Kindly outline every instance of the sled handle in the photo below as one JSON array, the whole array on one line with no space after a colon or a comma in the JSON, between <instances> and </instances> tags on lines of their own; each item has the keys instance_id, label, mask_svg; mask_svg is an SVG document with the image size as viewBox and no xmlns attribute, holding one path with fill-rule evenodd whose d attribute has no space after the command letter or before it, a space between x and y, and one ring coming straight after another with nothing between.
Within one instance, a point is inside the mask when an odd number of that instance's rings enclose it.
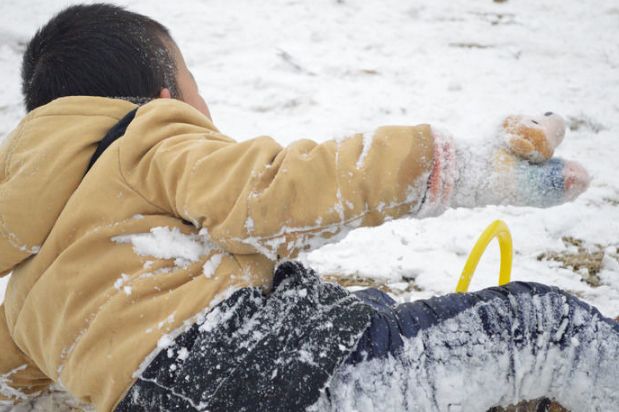
<instances>
[{"instance_id":1,"label":"sled handle","mask_svg":"<svg viewBox=\"0 0 619 412\"><path fill-rule=\"evenodd\" d=\"M481 257L492 239L496 237L499 243L501 260L500 263L499 282L499 286L509 283L511 274L513 254L513 247L511 234L507 225L501 220L494 220L484 231L480 236L470 253L464 267L456 288L456 293L463 293L467 292L473 275Z\"/></svg>"}]
</instances>

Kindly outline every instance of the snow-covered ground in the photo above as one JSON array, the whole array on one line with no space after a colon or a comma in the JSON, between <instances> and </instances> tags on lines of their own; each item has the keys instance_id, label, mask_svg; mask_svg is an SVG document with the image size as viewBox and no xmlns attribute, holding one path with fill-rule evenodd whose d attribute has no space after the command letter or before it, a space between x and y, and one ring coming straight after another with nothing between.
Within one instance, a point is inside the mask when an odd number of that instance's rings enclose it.
<instances>
[{"instance_id":1,"label":"snow-covered ground","mask_svg":"<svg viewBox=\"0 0 619 412\"><path fill-rule=\"evenodd\" d=\"M344 241L323 247L303 258L324 274L369 278L407 291L398 294L400 300L417 299L453 291L467 254L479 234L493 219L503 219L512 229L515 250L513 279L542 282L568 289L601 309L607 316L619 316L619 170L619 44L619 3L615 0L598 0L594 3L575 0L483 0L406 1L402 0L276 0L259 2L250 0L168 1L135 0L123 3L168 25L181 48L221 131L240 140L268 133L284 144L303 137L323 140L373 128L382 124L412 124L426 122L444 127L463 140L492 135L504 114L554 111L565 115L571 128L557 155L582 161L593 177L591 188L575 202L546 210L505 207L451 210L440 217L425 220L403 219L375 228L354 230ZM25 41L56 11L75 0L1 0L0 5L0 71L3 86L0 95L0 140L5 137L22 117L19 68ZM561 267L559 262L538 258L545 253L571 254L579 249L563 237L582 241L582 251L596 252L602 263L598 288L582 281L584 272ZM496 284L499 263L497 246L491 245L478 269L471 290ZM0 302L7 281L0 279ZM415 288L406 288L405 280L414 279Z\"/></svg>"},{"instance_id":2,"label":"snow-covered ground","mask_svg":"<svg viewBox=\"0 0 619 412\"><path fill-rule=\"evenodd\" d=\"M598 0L595 5L574 0L469 1L336 0L256 2L249 0L178 1L174 2L134 0L130 8L151 16L169 26L185 55L221 131L241 140L269 133L284 144L303 137L324 140L386 124L410 124L427 122L450 129L457 138L472 139L492 135L502 116L511 113L536 113L552 110L566 116L572 129L557 154L582 161L594 178L590 190L575 202L547 210L501 207L449 211L437 219L395 221L376 228L355 230L344 241L324 247L305 257L320 273L373 277L397 290L399 280L414 278L419 291L402 293L400 299L414 299L452 291L468 252L478 234L494 219L504 219L513 231L515 251L513 279L544 282L571 290L599 307L606 315L619 316L619 264L615 258L619 244L619 174L617 170L619 121L619 4L614 0ZM20 55L29 36L55 12L73 0L5 0L0 3L0 70L4 92L0 93L0 140L10 131L23 115L19 82ZM584 240L584 248L604 253L599 287L590 287L576 271L561 267L560 262L537 259L543 252L569 253L577 248L562 241L563 236ZM472 283L472 289L497 284L498 248L490 246ZM0 282L0 300L6 280Z\"/></svg>"}]
</instances>

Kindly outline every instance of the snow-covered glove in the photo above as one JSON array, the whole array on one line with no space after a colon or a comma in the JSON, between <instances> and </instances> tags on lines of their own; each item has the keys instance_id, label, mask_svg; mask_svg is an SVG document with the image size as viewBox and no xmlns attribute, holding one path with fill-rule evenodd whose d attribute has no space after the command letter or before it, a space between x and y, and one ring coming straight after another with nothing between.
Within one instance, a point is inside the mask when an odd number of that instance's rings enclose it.
<instances>
[{"instance_id":1,"label":"snow-covered glove","mask_svg":"<svg viewBox=\"0 0 619 412\"><path fill-rule=\"evenodd\" d=\"M441 131L433 129L435 144L433 169L430 176L425 200L421 211L421 215L432 215L440 213L449 207L472 207L490 205L503 205L549 207L572 200L586 190L590 180L587 171L577 162L552 157L555 148L560 144L565 134L565 122L559 115L549 112L539 117L511 116L505 119L498 137L482 141L458 141Z\"/></svg>"}]
</instances>

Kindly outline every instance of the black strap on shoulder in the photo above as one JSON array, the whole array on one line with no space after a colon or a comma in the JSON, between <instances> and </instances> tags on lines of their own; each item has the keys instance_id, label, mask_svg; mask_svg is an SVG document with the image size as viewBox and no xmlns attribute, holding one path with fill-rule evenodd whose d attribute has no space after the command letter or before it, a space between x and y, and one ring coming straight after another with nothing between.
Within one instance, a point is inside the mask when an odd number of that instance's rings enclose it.
<instances>
[{"instance_id":1,"label":"black strap on shoulder","mask_svg":"<svg viewBox=\"0 0 619 412\"><path fill-rule=\"evenodd\" d=\"M92 157L86 170L86 174L90 170L97 160L112 143L125 134L126 129L134 118L138 109L136 108L128 113L116 124L110 129L99 143L95 152Z\"/></svg>"}]
</instances>

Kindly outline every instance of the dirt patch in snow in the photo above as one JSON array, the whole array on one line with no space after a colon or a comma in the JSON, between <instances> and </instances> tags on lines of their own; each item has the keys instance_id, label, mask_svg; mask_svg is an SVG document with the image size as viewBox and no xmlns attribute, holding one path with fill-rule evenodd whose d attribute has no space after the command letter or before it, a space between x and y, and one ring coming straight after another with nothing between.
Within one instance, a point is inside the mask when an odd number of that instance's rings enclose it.
<instances>
[{"instance_id":1,"label":"dirt patch in snow","mask_svg":"<svg viewBox=\"0 0 619 412\"><path fill-rule=\"evenodd\" d=\"M550 401L549 399L544 398L535 400L522 402L516 405L507 407L506 408L498 407L490 409L488 412L568 412L568 410L562 407L562 406L555 402Z\"/></svg>"},{"instance_id":2,"label":"dirt patch in snow","mask_svg":"<svg viewBox=\"0 0 619 412\"><path fill-rule=\"evenodd\" d=\"M571 131L577 131L583 129L587 130L596 134L602 131L607 129L604 125L584 114L580 114L576 116L568 116L567 123L568 126Z\"/></svg>"},{"instance_id":3,"label":"dirt patch in snow","mask_svg":"<svg viewBox=\"0 0 619 412\"><path fill-rule=\"evenodd\" d=\"M398 296L408 292L417 291L421 291L414 281L408 279L401 282L391 283L393 282L386 282L369 277L354 275L356 276L344 276L340 274L328 274L320 276L324 281L336 283L346 288L375 288L387 293Z\"/></svg>"},{"instance_id":4,"label":"dirt patch in snow","mask_svg":"<svg viewBox=\"0 0 619 412\"><path fill-rule=\"evenodd\" d=\"M583 281L593 287L598 287L602 283L599 274L604 265L604 257L608 256L619 262L619 249L615 246L606 246L598 244L590 245L586 246L583 240L568 236L561 237L568 250L557 252L544 252L537 256L537 261L548 260L561 262L561 267L572 270L582 276Z\"/></svg>"}]
</instances>

